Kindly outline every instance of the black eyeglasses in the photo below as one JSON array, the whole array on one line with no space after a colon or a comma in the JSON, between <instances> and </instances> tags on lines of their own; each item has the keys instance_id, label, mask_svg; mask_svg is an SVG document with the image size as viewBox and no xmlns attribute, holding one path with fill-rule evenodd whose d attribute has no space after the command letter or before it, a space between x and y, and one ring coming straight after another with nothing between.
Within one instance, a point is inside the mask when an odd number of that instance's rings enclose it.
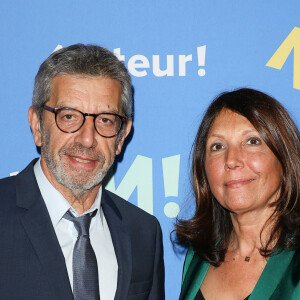
<instances>
[{"instance_id":1,"label":"black eyeglasses","mask_svg":"<svg viewBox=\"0 0 300 300\"><path fill-rule=\"evenodd\" d=\"M87 116L93 117L95 129L99 135L109 138L117 135L121 129L123 124L127 122L127 119L123 116L113 113L99 113L101 114L84 113L80 111L73 108L66 107L58 108L52 108L45 105L42 108L55 114L55 121L58 128L62 131L66 133L73 133L79 130L83 125L85 121Z\"/></svg>"}]
</instances>

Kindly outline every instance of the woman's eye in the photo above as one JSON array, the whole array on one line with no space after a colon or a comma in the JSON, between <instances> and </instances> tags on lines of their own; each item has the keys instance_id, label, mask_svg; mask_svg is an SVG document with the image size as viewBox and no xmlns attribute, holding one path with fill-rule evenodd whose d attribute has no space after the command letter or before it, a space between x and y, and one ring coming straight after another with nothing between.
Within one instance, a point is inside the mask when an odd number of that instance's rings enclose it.
<instances>
[{"instance_id":1,"label":"woman's eye","mask_svg":"<svg viewBox=\"0 0 300 300\"><path fill-rule=\"evenodd\" d=\"M262 142L260 138L256 137L252 137L248 139L246 144L249 145L260 145Z\"/></svg>"},{"instance_id":2,"label":"woman's eye","mask_svg":"<svg viewBox=\"0 0 300 300\"><path fill-rule=\"evenodd\" d=\"M211 145L210 148L211 151L219 151L223 149L225 147L220 143L215 143Z\"/></svg>"}]
</instances>

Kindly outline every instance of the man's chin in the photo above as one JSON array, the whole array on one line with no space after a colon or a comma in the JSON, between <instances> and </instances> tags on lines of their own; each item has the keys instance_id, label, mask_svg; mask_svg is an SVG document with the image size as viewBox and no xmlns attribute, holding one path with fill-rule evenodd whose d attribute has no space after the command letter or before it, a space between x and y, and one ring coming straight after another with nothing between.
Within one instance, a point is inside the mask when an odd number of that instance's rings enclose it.
<instances>
[{"instance_id":1,"label":"man's chin","mask_svg":"<svg viewBox=\"0 0 300 300\"><path fill-rule=\"evenodd\" d=\"M101 182L94 182L96 181L90 182L82 182L77 180L75 181L70 181L60 180L59 183L66 188L74 195L79 196L97 187L99 187Z\"/></svg>"},{"instance_id":2,"label":"man's chin","mask_svg":"<svg viewBox=\"0 0 300 300\"><path fill-rule=\"evenodd\" d=\"M67 180L62 180L61 183L66 185L77 189L88 190L100 184L102 179L102 175L101 178L97 179L95 175L93 178L92 178L81 176L79 177L74 178L70 178Z\"/></svg>"}]
</instances>

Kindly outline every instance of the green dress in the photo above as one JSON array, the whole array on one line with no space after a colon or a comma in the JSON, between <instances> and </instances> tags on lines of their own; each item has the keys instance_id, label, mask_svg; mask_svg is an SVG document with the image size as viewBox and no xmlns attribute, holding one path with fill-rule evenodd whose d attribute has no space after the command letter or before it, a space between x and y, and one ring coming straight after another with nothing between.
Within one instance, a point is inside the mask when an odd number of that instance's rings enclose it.
<instances>
[{"instance_id":1,"label":"green dress","mask_svg":"<svg viewBox=\"0 0 300 300\"><path fill-rule=\"evenodd\" d=\"M300 300L300 250L296 251L283 251L276 255L270 257L255 287L250 296L249 300L264 300L268 299L277 300ZM186 256L183 272L182 286L181 289L180 300L194 300L195 297L202 283L210 265L209 263L199 258L194 252L192 248L190 248Z\"/></svg>"}]
</instances>

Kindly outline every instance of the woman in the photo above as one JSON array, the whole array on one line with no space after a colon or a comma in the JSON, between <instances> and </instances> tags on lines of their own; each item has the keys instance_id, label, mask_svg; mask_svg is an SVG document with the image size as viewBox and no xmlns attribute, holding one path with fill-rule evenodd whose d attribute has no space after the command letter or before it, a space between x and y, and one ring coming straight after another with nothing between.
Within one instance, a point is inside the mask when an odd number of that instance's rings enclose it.
<instances>
[{"instance_id":1,"label":"woman","mask_svg":"<svg viewBox=\"0 0 300 300\"><path fill-rule=\"evenodd\" d=\"M189 246L185 262L180 299L296 299L300 299L300 146L300 135L295 125L281 104L269 96L253 89L241 89L220 95L209 107L199 128L194 144L192 178L196 201L196 212L190 220L179 220L176 225L176 232L178 243Z\"/></svg>"}]
</instances>

